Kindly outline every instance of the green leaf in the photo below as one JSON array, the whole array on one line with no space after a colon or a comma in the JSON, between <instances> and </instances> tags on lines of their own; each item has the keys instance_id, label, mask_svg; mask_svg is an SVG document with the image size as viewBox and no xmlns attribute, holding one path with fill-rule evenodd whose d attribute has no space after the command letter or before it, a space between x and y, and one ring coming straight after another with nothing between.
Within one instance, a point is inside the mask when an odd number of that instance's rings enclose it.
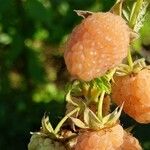
<instances>
[{"instance_id":1,"label":"green leaf","mask_svg":"<svg viewBox=\"0 0 150 150\"><path fill-rule=\"evenodd\" d=\"M126 10L122 10L122 13L124 17L127 21L129 21L130 15L128 11Z\"/></svg>"},{"instance_id":2,"label":"green leaf","mask_svg":"<svg viewBox=\"0 0 150 150\"><path fill-rule=\"evenodd\" d=\"M131 27L134 31L138 32L143 25L144 20L146 12L146 10L149 4L149 1L147 0L138 0L134 2L132 6L132 10L130 14L130 18L129 23L130 29Z\"/></svg>"},{"instance_id":3,"label":"green leaf","mask_svg":"<svg viewBox=\"0 0 150 150\"><path fill-rule=\"evenodd\" d=\"M131 14L132 14L133 6L136 1L134 0L127 0L123 1L122 15L127 22L129 22Z\"/></svg>"},{"instance_id":4,"label":"green leaf","mask_svg":"<svg viewBox=\"0 0 150 150\"><path fill-rule=\"evenodd\" d=\"M148 7L149 3L148 1L144 1L140 9L139 13L137 17L135 26L134 27L134 31L138 32L141 28L143 25L145 19L147 7Z\"/></svg>"}]
</instances>

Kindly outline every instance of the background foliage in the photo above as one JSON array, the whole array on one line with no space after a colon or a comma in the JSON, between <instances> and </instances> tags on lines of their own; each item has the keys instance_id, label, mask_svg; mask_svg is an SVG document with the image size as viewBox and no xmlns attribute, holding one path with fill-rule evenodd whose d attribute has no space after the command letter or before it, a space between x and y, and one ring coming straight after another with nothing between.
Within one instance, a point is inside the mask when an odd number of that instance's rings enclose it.
<instances>
[{"instance_id":1,"label":"background foliage","mask_svg":"<svg viewBox=\"0 0 150 150\"><path fill-rule=\"evenodd\" d=\"M64 111L64 105L65 85L69 79L62 55L63 51L59 49L74 26L79 22L81 18L77 16L73 10L78 9L96 11L108 11L114 2L113 0L0 0L0 149L3 150L11 149L12 150L27 149L27 144L29 141L30 136L29 132L39 130L41 119L45 111L51 112L51 118L55 124L61 117ZM150 15L147 15L146 21L141 31L141 39L134 43L135 49L137 54L146 56L149 62L149 58L150 42ZM133 132L135 136L139 138L146 150L150 149L150 137L149 133L150 127L147 125L140 125L129 118L125 118L124 126L135 125ZM144 52L140 50L144 48Z\"/></svg>"}]
</instances>

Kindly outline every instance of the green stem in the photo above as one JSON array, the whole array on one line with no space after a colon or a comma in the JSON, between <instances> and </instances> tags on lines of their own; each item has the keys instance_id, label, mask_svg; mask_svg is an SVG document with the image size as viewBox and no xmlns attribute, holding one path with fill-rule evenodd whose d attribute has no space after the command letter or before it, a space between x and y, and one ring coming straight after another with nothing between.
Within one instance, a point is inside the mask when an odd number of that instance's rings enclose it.
<instances>
[{"instance_id":1,"label":"green stem","mask_svg":"<svg viewBox=\"0 0 150 150\"><path fill-rule=\"evenodd\" d=\"M128 56L127 57L128 63L131 69L133 68L133 62L131 54L131 50L129 48L128 52Z\"/></svg>"},{"instance_id":2,"label":"green stem","mask_svg":"<svg viewBox=\"0 0 150 150\"><path fill-rule=\"evenodd\" d=\"M129 25L133 30L136 23L137 18L141 7L143 3L143 0L137 0L136 4L135 2L135 7L133 8L133 12L130 18Z\"/></svg>"},{"instance_id":3,"label":"green stem","mask_svg":"<svg viewBox=\"0 0 150 150\"><path fill-rule=\"evenodd\" d=\"M80 110L79 109L78 107L69 113L59 122L54 131L54 134L57 134L60 130L61 126L63 125L65 121L75 113Z\"/></svg>"},{"instance_id":4,"label":"green stem","mask_svg":"<svg viewBox=\"0 0 150 150\"><path fill-rule=\"evenodd\" d=\"M101 119L102 119L103 115L102 117L102 113L103 109L102 111L103 105L103 103L105 92L104 90L101 94L98 104L98 118Z\"/></svg>"}]
</instances>

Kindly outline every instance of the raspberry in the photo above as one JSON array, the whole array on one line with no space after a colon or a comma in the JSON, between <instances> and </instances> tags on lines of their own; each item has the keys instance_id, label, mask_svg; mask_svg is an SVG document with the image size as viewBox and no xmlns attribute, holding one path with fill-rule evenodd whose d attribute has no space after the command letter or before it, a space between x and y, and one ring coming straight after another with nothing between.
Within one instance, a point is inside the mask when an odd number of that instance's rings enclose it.
<instances>
[{"instance_id":1,"label":"raspberry","mask_svg":"<svg viewBox=\"0 0 150 150\"><path fill-rule=\"evenodd\" d=\"M115 150L121 146L123 142L123 137L124 133L123 128L119 125L118 124L110 128L104 129L97 131L87 131L79 135L76 146L75 145L75 150L100 150L98 149L105 150Z\"/></svg>"},{"instance_id":2,"label":"raspberry","mask_svg":"<svg viewBox=\"0 0 150 150\"><path fill-rule=\"evenodd\" d=\"M122 62L122 60L126 57L129 44L129 29L124 20L119 16L113 14L109 12L105 13L101 13L97 12L99 13L94 13L86 18L74 29L69 38L66 45L66 50L64 56L67 67L68 70L73 77L78 78L82 80L88 81L92 79L103 75L107 72L106 71L116 66Z\"/></svg>"},{"instance_id":3,"label":"raspberry","mask_svg":"<svg viewBox=\"0 0 150 150\"><path fill-rule=\"evenodd\" d=\"M61 143L54 141L53 141L49 138L43 137L39 135L34 134L34 136L33 134L30 140L30 143L28 145L28 150L66 150L66 149Z\"/></svg>"},{"instance_id":4,"label":"raspberry","mask_svg":"<svg viewBox=\"0 0 150 150\"><path fill-rule=\"evenodd\" d=\"M124 138L123 139L124 141L121 147L119 148L122 150L128 150L126 149L131 150L142 150L141 146L140 145L138 140L130 134L126 132L124 134Z\"/></svg>"},{"instance_id":5,"label":"raspberry","mask_svg":"<svg viewBox=\"0 0 150 150\"><path fill-rule=\"evenodd\" d=\"M132 74L124 76L119 76L114 78L114 82L112 86L112 98L116 104L121 105L124 101L124 105L123 109L126 114L127 112L127 114L138 122L141 123L150 123L150 82L150 70L146 69L144 69L142 70L136 74Z\"/></svg>"}]
</instances>

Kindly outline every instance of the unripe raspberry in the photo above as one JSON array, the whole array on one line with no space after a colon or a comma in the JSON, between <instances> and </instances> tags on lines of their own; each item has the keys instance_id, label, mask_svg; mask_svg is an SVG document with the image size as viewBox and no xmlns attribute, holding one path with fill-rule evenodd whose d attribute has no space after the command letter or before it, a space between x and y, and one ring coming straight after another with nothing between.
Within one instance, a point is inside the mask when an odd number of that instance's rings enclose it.
<instances>
[{"instance_id":1,"label":"unripe raspberry","mask_svg":"<svg viewBox=\"0 0 150 150\"><path fill-rule=\"evenodd\" d=\"M89 131L85 132L80 135L79 135L76 146L75 145L75 150L115 150L121 146L123 142L123 138L124 134L123 128L119 125L116 125L110 128L104 129L97 131Z\"/></svg>"},{"instance_id":2,"label":"unripe raspberry","mask_svg":"<svg viewBox=\"0 0 150 150\"><path fill-rule=\"evenodd\" d=\"M35 135L37 134L33 135L32 136L30 140L30 143L28 145L28 150L66 150L66 149L61 143L54 141L49 138L43 137L40 135Z\"/></svg>"},{"instance_id":3,"label":"unripe raspberry","mask_svg":"<svg viewBox=\"0 0 150 150\"><path fill-rule=\"evenodd\" d=\"M127 114L138 122L141 123L150 123L150 70L146 69L144 69L142 70L136 74L134 74L123 76L118 77L120 76L114 78L114 82L112 86L112 97L115 103L119 105L121 105L124 101L124 105L123 109L126 114L127 112Z\"/></svg>"},{"instance_id":4,"label":"unripe raspberry","mask_svg":"<svg viewBox=\"0 0 150 150\"><path fill-rule=\"evenodd\" d=\"M116 66L121 63L123 59L127 56L127 52L129 44L129 29L125 22L121 17L108 12L106 13L102 13L98 12L100 13L94 13L86 18L74 29L69 38L66 45L66 50L64 56L67 67L68 70L73 77L88 81L92 79L103 75L110 69Z\"/></svg>"}]
</instances>

